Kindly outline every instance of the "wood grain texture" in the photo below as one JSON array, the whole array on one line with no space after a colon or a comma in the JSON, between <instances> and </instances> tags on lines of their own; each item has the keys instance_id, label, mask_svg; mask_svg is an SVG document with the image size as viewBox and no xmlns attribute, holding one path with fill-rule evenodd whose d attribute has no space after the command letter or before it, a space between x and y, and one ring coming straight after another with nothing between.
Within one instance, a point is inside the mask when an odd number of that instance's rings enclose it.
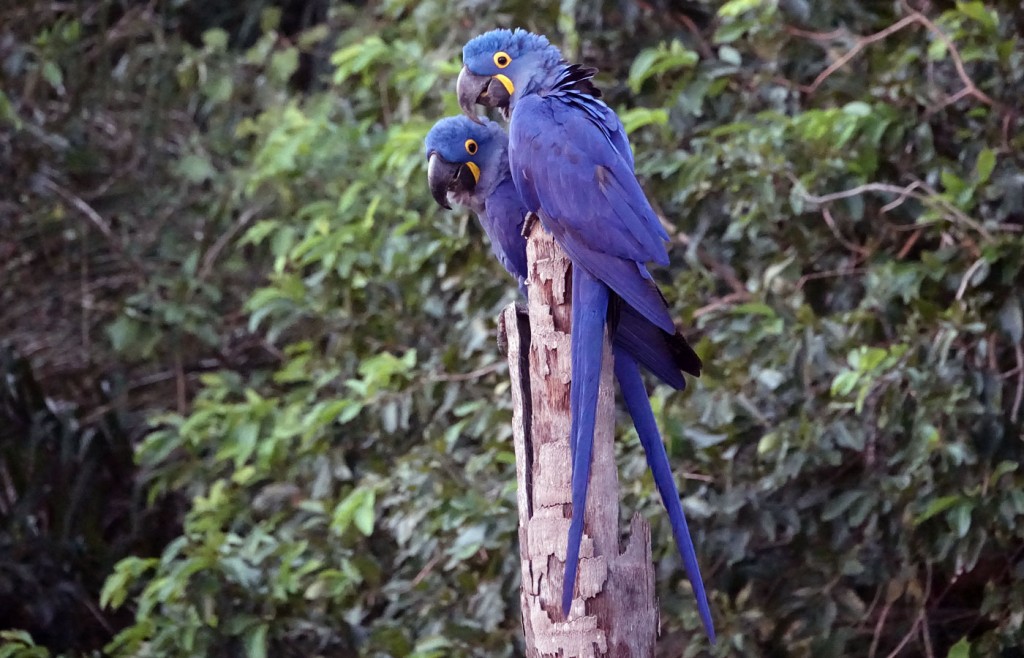
<instances>
[{"instance_id":1,"label":"wood grain texture","mask_svg":"<svg viewBox=\"0 0 1024 658\"><path fill-rule=\"evenodd\" d=\"M570 261L538 222L531 232L528 245L528 324L511 304L502 314L501 325L506 335L514 406L514 438L518 480L519 528L522 576L521 600L527 653L531 658L652 658L658 627L649 527L643 518L634 515L624 550L620 551L618 485L614 451L614 393L610 345L606 335L590 485L575 597L567 620L562 618L559 605L571 509L569 427L571 288Z\"/></svg>"}]
</instances>

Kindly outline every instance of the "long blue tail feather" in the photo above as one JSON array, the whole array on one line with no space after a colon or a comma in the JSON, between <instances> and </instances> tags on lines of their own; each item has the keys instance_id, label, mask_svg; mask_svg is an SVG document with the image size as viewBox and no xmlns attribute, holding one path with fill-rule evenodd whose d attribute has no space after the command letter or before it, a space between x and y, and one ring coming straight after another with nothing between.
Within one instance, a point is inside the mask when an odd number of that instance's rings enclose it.
<instances>
[{"instance_id":1,"label":"long blue tail feather","mask_svg":"<svg viewBox=\"0 0 1024 658\"><path fill-rule=\"evenodd\" d=\"M628 411L633 421L643 447L657 487L668 513L672 530L688 577L692 585L700 617L711 642L715 643L715 634L712 617L694 548L664 445L662 441L636 361L617 345L614 351L614 370Z\"/></svg>"},{"instance_id":2,"label":"long blue tail feather","mask_svg":"<svg viewBox=\"0 0 1024 658\"><path fill-rule=\"evenodd\" d=\"M609 296L608 288L580 267L573 267L572 284L571 373L570 405L571 419L570 445L573 463L571 477L572 499L572 512L569 533L562 602L563 614L567 616L572 602L583 530L592 454L603 353L603 341Z\"/></svg>"}]
</instances>

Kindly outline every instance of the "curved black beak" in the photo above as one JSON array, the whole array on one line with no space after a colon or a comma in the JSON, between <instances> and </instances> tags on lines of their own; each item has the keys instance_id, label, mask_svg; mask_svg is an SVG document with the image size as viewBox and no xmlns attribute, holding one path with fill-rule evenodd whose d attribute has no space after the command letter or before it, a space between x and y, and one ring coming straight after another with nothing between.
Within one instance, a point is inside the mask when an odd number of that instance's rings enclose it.
<instances>
[{"instance_id":1,"label":"curved black beak","mask_svg":"<svg viewBox=\"0 0 1024 658\"><path fill-rule=\"evenodd\" d=\"M473 73L464 65L457 79L456 89L459 105L465 115L477 123L481 123L476 112L476 106L491 80L489 76L481 76Z\"/></svg>"},{"instance_id":2,"label":"curved black beak","mask_svg":"<svg viewBox=\"0 0 1024 658\"><path fill-rule=\"evenodd\" d=\"M507 109L511 95L505 85L497 77L477 75L464 66L459 75L456 86L458 99L460 107L467 116L480 124L475 105L480 104L487 107Z\"/></svg>"},{"instance_id":3,"label":"curved black beak","mask_svg":"<svg viewBox=\"0 0 1024 658\"><path fill-rule=\"evenodd\" d=\"M428 156L428 183L433 197L440 206L446 209L451 209L448 199L448 192L472 192L475 188L477 179L468 165L448 162L433 150Z\"/></svg>"}]
</instances>

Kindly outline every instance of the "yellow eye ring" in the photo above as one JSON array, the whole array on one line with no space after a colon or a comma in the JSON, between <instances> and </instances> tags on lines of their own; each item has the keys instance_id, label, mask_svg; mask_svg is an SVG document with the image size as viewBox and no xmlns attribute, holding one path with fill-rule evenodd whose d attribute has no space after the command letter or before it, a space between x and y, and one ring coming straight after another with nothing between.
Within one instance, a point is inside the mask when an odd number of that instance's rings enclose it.
<instances>
[{"instance_id":1,"label":"yellow eye ring","mask_svg":"<svg viewBox=\"0 0 1024 658\"><path fill-rule=\"evenodd\" d=\"M467 139L465 142L465 148L467 152L471 155L475 155L478 150L478 145L476 141L472 139Z\"/></svg>"},{"instance_id":2,"label":"yellow eye ring","mask_svg":"<svg viewBox=\"0 0 1024 658\"><path fill-rule=\"evenodd\" d=\"M500 51L495 53L493 57L493 61L498 68L503 69L507 67L511 62L511 58L505 51Z\"/></svg>"}]
</instances>

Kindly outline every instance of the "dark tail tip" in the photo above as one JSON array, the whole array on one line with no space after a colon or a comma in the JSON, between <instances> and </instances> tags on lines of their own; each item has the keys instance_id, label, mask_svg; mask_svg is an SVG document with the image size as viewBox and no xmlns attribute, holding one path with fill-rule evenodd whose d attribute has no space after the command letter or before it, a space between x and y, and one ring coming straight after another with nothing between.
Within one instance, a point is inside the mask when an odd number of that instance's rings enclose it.
<instances>
[{"instance_id":1,"label":"dark tail tip","mask_svg":"<svg viewBox=\"0 0 1024 658\"><path fill-rule=\"evenodd\" d=\"M668 342L672 350L673 357L673 361L679 369L686 373L696 377L700 377L703 366L702 361L684 337L677 331L674 335L668 338Z\"/></svg>"}]
</instances>

